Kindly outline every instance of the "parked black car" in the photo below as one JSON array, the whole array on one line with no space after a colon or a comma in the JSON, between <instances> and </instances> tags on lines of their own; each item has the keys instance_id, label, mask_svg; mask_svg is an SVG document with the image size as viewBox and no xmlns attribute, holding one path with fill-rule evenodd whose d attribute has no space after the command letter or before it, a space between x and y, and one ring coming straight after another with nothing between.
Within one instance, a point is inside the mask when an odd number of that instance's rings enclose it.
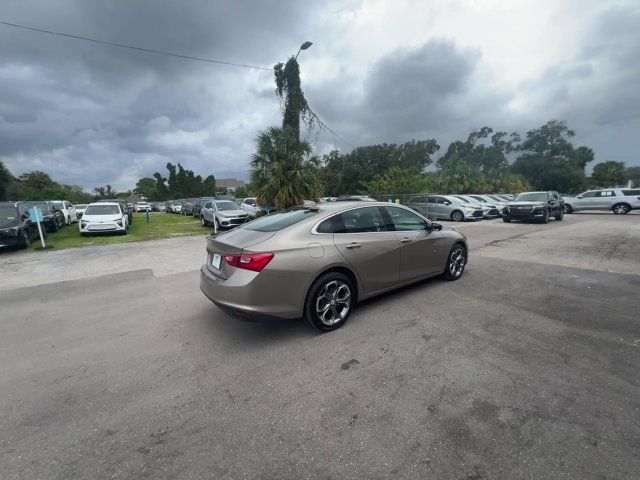
<instances>
[{"instance_id":1,"label":"parked black car","mask_svg":"<svg viewBox=\"0 0 640 480\"><path fill-rule=\"evenodd\" d=\"M59 209L50 201L31 201L28 205L42 209L43 222L42 223L45 229L50 232L57 232L62 226L66 224L65 218L63 212Z\"/></svg>"},{"instance_id":2,"label":"parked black car","mask_svg":"<svg viewBox=\"0 0 640 480\"><path fill-rule=\"evenodd\" d=\"M133 205L121 199L101 199L97 201L100 202L118 203L122 210L127 216L128 225L130 226L133 224L134 216L134 209Z\"/></svg>"},{"instance_id":3,"label":"parked black car","mask_svg":"<svg viewBox=\"0 0 640 480\"><path fill-rule=\"evenodd\" d=\"M544 223L548 223L550 217L554 217L558 221L562 221L564 214L564 199L555 191L545 191L541 192L524 192L520 193L504 207L503 218L503 222L510 222L513 220L536 220Z\"/></svg>"},{"instance_id":4,"label":"parked black car","mask_svg":"<svg viewBox=\"0 0 640 480\"><path fill-rule=\"evenodd\" d=\"M197 198L188 198L182 206L181 213L186 216L188 215L191 216L193 215L193 206L194 202L198 200Z\"/></svg>"},{"instance_id":5,"label":"parked black car","mask_svg":"<svg viewBox=\"0 0 640 480\"><path fill-rule=\"evenodd\" d=\"M0 202L0 247L9 247L16 246L24 248L28 248L33 240L37 239L39 236L36 224L30 220L29 209L30 205L23 202Z\"/></svg>"},{"instance_id":6,"label":"parked black car","mask_svg":"<svg viewBox=\"0 0 640 480\"><path fill-rule=\"evenodd\" d=\"M209 200L213 200L215 198L213 197L202 197L204 198L199 198L197 199L193 202L192 211L194 217L199 218L200 218L201 214L201 210L204 204L205 203Z\"/></svg>"}]
</instances>

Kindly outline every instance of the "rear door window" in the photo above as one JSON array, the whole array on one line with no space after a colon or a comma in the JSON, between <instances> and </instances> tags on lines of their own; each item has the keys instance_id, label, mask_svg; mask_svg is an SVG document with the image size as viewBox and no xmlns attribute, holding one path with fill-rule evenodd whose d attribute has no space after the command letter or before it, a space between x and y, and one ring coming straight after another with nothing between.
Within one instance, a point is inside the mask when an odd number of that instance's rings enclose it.
<instances>
[{"instance_id":1,"label":"rear door window","mask_svg":"<svg viewBox=\"0 0 640 480\"><path fill-rule=\"evenodd\" d=\"M345 227L342 215L338 214L333 216L326 220L320 223L316 229L316 233L346 233Z\"/></svg>"},{"instance_id":2,"label":"rear door window","mask_svg":"<svg viewBox=\"0 0 640 480\"><path fill-rule=\"evenodd\" d=\"M375 232L388 231L389 229L378 207L365 207L343 212L341 215L345 230L346 233L356 233Z\"/></svg>"}]
</instances>

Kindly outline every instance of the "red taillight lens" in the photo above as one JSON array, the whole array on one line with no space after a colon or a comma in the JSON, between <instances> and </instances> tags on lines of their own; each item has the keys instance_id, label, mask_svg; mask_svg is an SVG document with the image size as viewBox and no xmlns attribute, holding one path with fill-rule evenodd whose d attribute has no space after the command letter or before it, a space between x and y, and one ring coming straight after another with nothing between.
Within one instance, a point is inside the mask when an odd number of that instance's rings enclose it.
<instances>
[{"instance_id":1,"label":"red taillight lens","mask_svg":"<svg viewBox=\"0 0 640 480\"><path fill-rule=\"evenodd\" d=\"M257 253L253 254L231 255L225 255L224 258L226 263L231 266L258 272L262 271L269 262L273 259L274 255L273 253Z\"/></svg>"}]
</instances>

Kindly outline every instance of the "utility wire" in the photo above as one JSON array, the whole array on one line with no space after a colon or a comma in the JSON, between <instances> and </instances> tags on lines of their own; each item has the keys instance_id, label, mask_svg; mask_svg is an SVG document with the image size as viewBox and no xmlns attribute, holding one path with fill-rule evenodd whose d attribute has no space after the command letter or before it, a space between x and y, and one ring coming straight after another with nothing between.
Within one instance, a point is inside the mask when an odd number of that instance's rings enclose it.
<instances>
[{"instance_id":1,"label":"utility wire","mask_svg":"<svg viewBox=\"0 0 640 480\"><path fill-rule=\"evenodd\" d=\"M49 30L13 23L0 20L0 25L3 25L26 30L90 42L102 45L121 48L162 55L191 60L224 65L255 69L272 71L273 68L236 63L179 54L158 50L105 41L83 36ZM356 148L354 145L338 134L325 123L317 116L317 115L313 114L320 127L330 132L336 137L352 148Z\"/></svg>"},{"instance_id":2,"label":"utility wire","mask_svg":"<svg viewBox=\"0 0 640 480\"><path fill-rule=\"evenodd\" d=\"M204 62L232 66L272 71L274 68L256 66L210 59L179 54L152 49L117 43L99 40L92 38L76 35L32 27L4 21L0 21L0 24L7 26L53 35L65 37L94 43L104 45L156 54Z\"/></svg>"}]
</instances>

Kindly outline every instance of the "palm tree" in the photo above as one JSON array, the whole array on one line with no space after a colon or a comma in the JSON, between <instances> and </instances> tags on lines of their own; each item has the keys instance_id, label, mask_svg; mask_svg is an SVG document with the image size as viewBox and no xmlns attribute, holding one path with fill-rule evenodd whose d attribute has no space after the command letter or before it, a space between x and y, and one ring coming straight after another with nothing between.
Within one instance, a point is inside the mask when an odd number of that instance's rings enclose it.
<instances>
[{"instance_id":1,"label":"palm tree","mask_svg":"<svg viewBox=\"0 0 640 480\"><path fill-rule=\"evenodd\" d=\"M317 200L321 193L321 186L318 174L319 158L313 154L313 149L309 142L299 140L294 130L288 127L282 128L272 127L264 131L260 131L256 139L257 148L251 162L251 181L256 187L256 191L259 203L273 205L277 210L301 204L305 199Z\"/></svg>"}]
</instances>

